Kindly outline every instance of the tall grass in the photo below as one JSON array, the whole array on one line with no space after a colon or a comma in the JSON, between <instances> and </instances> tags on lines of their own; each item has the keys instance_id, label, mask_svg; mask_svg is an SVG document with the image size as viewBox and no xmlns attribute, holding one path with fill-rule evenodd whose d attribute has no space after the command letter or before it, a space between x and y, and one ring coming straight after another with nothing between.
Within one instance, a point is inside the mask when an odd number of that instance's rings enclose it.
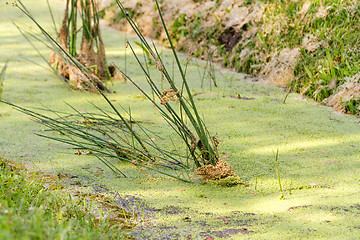
<instances>
[{"instance_id":1,"label":"tall grass","mask_svg":"<svg viewBox=\"0 0 360 240\"><path fill-rule=\"evenodd\" d=\"M154 44L151 46L141 32L120 1L118 0L116 2L134 31L143 45L154 59L157 68L169 85L169 89L161 92L140 61L130 43L129 46L137 60L152 90L161 102L159 103L151 99L151 95L140 88L130 77L125 74L126 78L134 84L157 108L168 122L183 140L187 147L193 160L197 167L209 164L216 165L218 158L216 151L216 144L209 134L204 123L199 114L190 90L185 73L176 52L163 18L161 10L157 0L155 2L163 26L179 71L182 79L180 86L176 84L175 80L171 77ZM175 110L170 103L170 101L175 101L179 103L180 107L180 112ZM191 122L192 130L185 123L185 118Z\"/></svg>"}]
</instances>

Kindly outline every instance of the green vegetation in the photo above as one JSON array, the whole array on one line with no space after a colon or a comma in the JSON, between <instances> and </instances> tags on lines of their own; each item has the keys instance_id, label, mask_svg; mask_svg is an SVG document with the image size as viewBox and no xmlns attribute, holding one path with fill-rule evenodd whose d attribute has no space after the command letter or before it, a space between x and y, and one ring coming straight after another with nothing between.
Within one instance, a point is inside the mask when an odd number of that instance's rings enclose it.
<instances>
[{"instance_id":1,"label":"green vegetation","mask_svg":"<svg viewBox=\"0 0 360 240\"><path fill-rule=\"evenodd\" d=\"M153 103L164 118L181 138L189 152L187 157L187 161L191 160L197 168L208 164L216 166L219 158L216 148L218 144L216 138L210 136L203 119L200 116L193 97L186 75L186 71L182 66L177 54L170 35L168 31L157 0L155 0L161 22L165 32L173 54L179 72L181 77L181 82L177 84L174 78L170 76L169 72L156 48L151 47L140 30L136 25L132 18L126 17L129 23L147 51L153 57L156 64L156 68L160 71L162 77L166 80L169 85L169 89L161 92L160 87L153 78L149 75L149 71L145 69L143 65L139 60L130 43L129 45L143 72L153 92L147 93L143 90L123 72L123 74L138 88L140 92L144 94L151 103ZM169 103L178 102L180 111L178 111ZM126 11L120 1L117 2L124 15ZM157 97L161 103L156 103L154 99L151 97L151 93ZM191 165L187 165L188 169L195 168ZM189 123L192 129L187 126Z\"/></svg>"},{"instance_id":2,"label":"green vegetation","mask_svg":"<svg viewBox=\"0 0 360 240\"><path fill-rule=\"evenodd\" d=\"M17 8L33 22L40 31L35 31L31 28L20 27L15 21L14 24L25 38L42 57L56 75L73 89L97 92L97 90L104 90L110 92L109 88L104 84L103 80L108 80L115 75L113 70L111 74L109 70L115 68L106 66L105 48L102 38L99 24L98 7L96 2L92 0L70 0L66 2L65 10L64 16L58 31L51 7L47 0L48 10L50 14L53 25L53 31L46 30L36 23L36 18L30 13L24 4L20 1L13 3L13 6ZM46 57L40 53L37 46L39 42L51 50L50 58ZM83 65L83 70L78 69L77 64ZM76 62L69 61L68 57L72 57ZM80 45L79 43L79 33L82 33ZM52 31L56 32L56 36L51 36ZM78 20L81 20L81 27L78 26Z\"/></svg>"},{"instance_id":3,"label":"green vegetation","mask_svg":"<svg viewBox=\"0 0 360 240\"><path fill-rule=\"evenodd\" d=\"M44 138L35 138L34 133L57 137L57 133L48 130L42 125L32 121L28 117L4 104L0 108L0 148L6 157L26 164L30 171L41 171L74 175L80 192L118 192L122 196L133 196L151 207L145 209L145 221L130 232L139 239L163 238L176 239L204 239L208 238L241 239L356 239L360 233L359 180L360 172L359 153L360 131L359 119L353 116L340 114L293 93L289 94L284 105L285 92L275 87L267 86L244 80L242 75L235 72L214 69L219 88L210 88L210 81L201 81L207 66L205 62L179 54L179 61L187 64L186 74L189 78L189 85L200 116L206 116L206 126L214 132L219 142L219 156L226 160L246 183L228 188L213 184L192 184L174 180L142 167L146 173L159 180L155 181L144 174L135 165L118 161L117 156L110 148L114 157L107 160L123 172L127 177L116 175L90 152ZM23 58L32 58L34 62L41 63L42 59L32 47L27 44L5 16L10 15L23 23L28 21L14 8L8 7L0 16L1 46L0 51L0 66L11 60L6 76L6 89L3 93L3 100L31 108L44 105L57 110L60 115L69 110L65 102L72 104L78 123L69 119L70 123L80 124L91 133L98 123L87 121L94 109L88 102L92 102L108 113L112 110L100 94L70 91L49 72L38 66L31 65ZM186 151L173 134L173 130L163 118L154 111L154 106L131 84L114 81L112 88L117 93L105 94L108 98L128 120L135 120L153 132L151 141L174 151ZM107 56L121 68L125 61L125 36L111 29L104 29L104 42L107 48ZM137 68L137 59L127 57L127 73L143 90L151 91L142 73ZM49 28L46 5L40 1L37 5L27 4L29 8L44 26ZM169 66L175 62L172 53L156 44L164 62ZM281 175L281 186L285 200L279 200L279 180L274 162L274 155L279 148L279 164L277 168ZM163 81L156 65L148 65L149 73L160 86ZM141 59L148 60L143 48L133 43L134 50ZM178 70L169 68L169 73L181 85L181 76ZM229 187L236 178L230 178L223 182ZM55 19L61 19L62 12L54 12ZM130 121L137 133L141 133L135 122ZM127 35L129 43L139 40ZM48 49L39 49L45 56ZM137 201L134 208L142 209ZM200 179L192 179L198 183Z\"/></svg>"},{"instance_id":4,"label":"green vegetation","mask_svg":"<svg viewBox=\"0 0 360 240\"><path fill-rule=\"evenodd\" d=\"M285 2L270 3L267 7L264 14L264 23L273 23L277 20L282 19L276 29L269 32L263 31L259 31L259 36L263 36L260 43L257 47L256 52L263 48L266 54L286 48L291 48L300 47L300 52L298 60L294 70L295 79L290 84L293 90L321 102L336 92L337 89L349 78L353 77L360 69L359 65L360 61L357 47L359 36L360 5L353 2L355 1L298 1L289 3Z\"/></svg>"},{"instance_id":5,"label":"green vegetation","mask_svg":"<svg viewBox=\"0 0 360 240\"><path fill-rule=\"evenodd\" d=\"M63 191L46 190L41 183L41 179L36 177L31 179L24 171L16 168L16 164L10 163L4 159L0 159L0 239L103 239L126 239L117 226L111 225L105 217L99 217L91 215L91 201L69 195L65 196Z\"/></svg>"},{"instance_id":6,"label":"green vegetation","mask_svg":"<svg viewBox=\"0 0 360 240\"><path fill-rule=\"evenodd\" d=\"M124 72L119 69L122 73L154 106L178 136L186 151L175 152L168 148L161 148L152 139L155 135L133 119L130 109L126 111L127 118L120 110L125 110L122 106L118 109L101 90L86 67L79 62L74 55L63 46L62 41L58 42L41 26L23 4L15 6L33 21L50 45L54 47L59 55L66 59L61 61L70 65L77 71L81 72L98 91L112 110L112 114L94 104L93 105L99 113L82 113L71 106L75 114L64 114L54 110L48 110L53 116L46 115L37 111L33 111L5 101L1 101L7 104L37 120L49 129L58 132L60 136L37 134L44 137L71 145L78 148L95 153L98 158L115 173L126 176L113 164L106 158L113 158L133 164L142 172L149 176L142 168L145 168L190 183L196 169L208 165L216 166L219 158L216 148L218 144L217 138L211 136L198 112L183 68L168 33L159 6L159 14L162 20L162 24L166 32L182 81L178 84L170 75L156 47L152 48L131 18L126 14L126 10L118 0L119 7L141 41L140 47L153 58L162 77L169 85L167 90L161 91L158 82L151 77L148 67L140 61L132 45L128 44L146 79L151 91L145 91ZM232 175L232 169L229 175L218 173L223 178ZM65 15L67 20L67 6ZM179 103L175 106L172 102Z\"/></svg>"}]
</instances>

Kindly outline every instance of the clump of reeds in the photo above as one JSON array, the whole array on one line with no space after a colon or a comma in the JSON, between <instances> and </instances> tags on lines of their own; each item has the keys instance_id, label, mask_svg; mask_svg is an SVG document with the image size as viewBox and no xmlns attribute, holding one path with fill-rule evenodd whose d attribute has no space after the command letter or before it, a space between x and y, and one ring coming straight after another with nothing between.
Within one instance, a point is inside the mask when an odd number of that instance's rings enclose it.
<instances>
[{"instance_id":1,"label":"clump of reeds","mask_svg":"<svg viewBox=\"0 0 360 240\"><path fill-rule=\"evenodd\" d=\"M54 28L57 33L56 37L51 37L44 29L40 29L44 37L38 37L36 33L21 28L15 24L19 30L35 49L32 39L40 42L51 49L50 59L46 60L45 56L42 56L48 63L53 71L65 82L72 88L78 90L83 90L97 92L97 89L104 90L110 92L104 83L104 80L109 79L114 75L114 66L108 66L106 62L105 47L101 35L97 4L95 0L67 0L63 18L60 29L58 31L55 22L49 3L49 11L53 20ZM68 56L61 49L65 51L73 57L87 69L87 76L73 63L69 61ZM36 21L20 0L18 4L13 4L17 7L34 22L38 25ZM51 38L56 39L56 44L50 40ZM78 45L79 39L81 40L80 49ZM36 50L41 56L40 51ZM80 19L81 23L77 23Z\"/></svg>"},{"instance_id":2,"label":"clump of reeds","mask_svg":"<svg viewBox=\"0 0 360 240\"><path fill-rule=\"evenodd\" d=\"M152 48L141 32L120 1L116 0L118 5L136 34L139 38L143 46L151 56L155 62L157 69L161 72L162 76L168 83L168 88L164 91L160 91L154 80L150 76L137 56L130 43L129 46L137 60L146 77L147 81L153 92L159 99L160 103L155 101L151 98L151 94L147 93L138 86L130 77L123 73L127 79L133 83L157 108L182 139L186 145L188 149L192 159L197 167L210 164L215 166L219 158L216 151L218 142L215 138L210 136L203 121L199 115L187 81L185 73L178 57L167 29L157 0L155 2L163 26L166 34L182 80L180 86L175 83L175 79L171 77L154 44ZM170 103L172 101L179 103L180 112L176 111ZM191 128L185 124L185 120L189 120Z\"/></svg>"},{"instance_id":3,"label":"clump of reeds","mask_svg":"<svg viewBox=\"0 0 360 240\"><path fill-rule=\"evenodd\" d=\"M38 27L55 50L61 57L71 64L89 80L100 93L108 104L110 111L94 106L99 113L82 113L70 106L75 113L65 114L49 109L44 109L48 113L42 113L23 108L11 103L5 102L20 111L32 117L51 130L61 133L57 138L52 135L38 135L68 144L92 153L112 170L117 173L126 176L108 157L131 163L142 172L152 178L148 171L154 171L187 182L191 182L196 169L202 169L206 166L213 166L219 170L219 163L225 166L226 174L220 171L217 176L213 176L216 180L228 176L234 176L232 169L219 158L217 150L218 140L210 135L203 120L200 116L187 81L186 75L175 50L168 32L157 0L155 0L159 15L169 41L174 58L181 76L180 84L169 74L161 57L154 44L151 46L142 34L137 26L127 13L121 2L117 0L118 5L138 37L143 48L155 62L157 68L168 85L166 90L161 91L142 63L139 59L130 42L128 45L143 72L150 87L150 92L145 91L124 72L124 76L152 103L182 141L183 147L187 149L184 154L175 154L171 150L160 147L152 140L153 133L132 118L130 111L121 108L122 115L92 79L92 72L85 66L71 53L47 33L25 9L19 7ZM202 177L206 177L202 172Z\"/></svg>"},{"instance_id":4,"label":"clump of reeds","mask_svg":"<svg viewBox=\"0 0 360 240\"><path fill-rule=\"evenodd\" d=\"M105 49L100 30L97 3L93 0L67 0L64 17L62 21L61 27L58 32L58 40L63 48L68 51L70 55L74 57L81 63L91 71L92 82L75 66L63 60L63 58L54 50L48 62L53 65L60 75L67 79L71 87L75 89L84 90L97 91L94 87L94 83L102 90L107 90L101 80L112 77L106 64ZM82 32L80 51L77 46L78 32ZM78 28L78 13L82 22L80 28Z\"/></svg>"}]
</instances>

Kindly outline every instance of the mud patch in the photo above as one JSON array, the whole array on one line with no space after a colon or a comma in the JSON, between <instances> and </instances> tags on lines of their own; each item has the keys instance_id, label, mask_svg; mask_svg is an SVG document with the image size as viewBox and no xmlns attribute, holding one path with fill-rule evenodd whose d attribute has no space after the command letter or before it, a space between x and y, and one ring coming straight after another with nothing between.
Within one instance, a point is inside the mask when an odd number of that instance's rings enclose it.
<instances>
[{"instance_id":1,"label":"mud patch","mask_svg":"<svg viewBox=\"0 0 360 240\"><path fill-rule=\"evenodd\" d=\"M225 46L225 50L227 51L231 51L236 44L238 43L241 38L241 34L240 32L236 32L231 26L229 29L222 34L220 36L218 39L221 44Z\"/></svg>"},{"instance_id":2,"label":"mud patch","mask_svg":"<svg viewBox=\"0 0 360 240\"><path fill-rule=\"evenodd\" d=\"M186 217L191 220L185 221L183 215L185 214L178 213L179 220L171 226L169 224L155 224L155 226L140 225L135 228L132 233L132 236L137 239L151 239L155 240L159 239L202 239L200 240L209 239L228 238L237 235L249 235L256 232L252 230L253 226L258 225L261 220L253 213L244 213L236 211L233 212L227 217L212 214L186 211ZM159 214L165 214L166 216L165 208L160 210Z\"/></svg>"},{"instance_id":3,"label":"mud patch","mask_svg":"<svg viewBox=\"0 0 360 240\"><path fill-rule=\"evenodd\" d=\"M249 97L241 97L240 94L236 94L238 95L230 95L230 99L231 98L242 100L255 100L255 98Z\"/></svg>"},{"instance_id":4,"label":"mud patch","mask_svg":"<svg viewBox=\"0 0 360 240\"><path fill-rule=\"evenodd\" d=\"M308 208L313 206L311 205L303 205L301 206L295 206L288 208L288 211L300 209L303 209Z\"/></svg>"},{"instance_id":5,"label":"mud patch","mask_svg":"<svg viewBox=\"0 0 360 240\"><path fill-rule=\"evenodd\" d=\"M349 214L353 214L360 215L360 204L353 204L355 205L351 205L347 207L344 206L340 207L333 207L329 210L337 214L344 214L348 213Z\"/></svg>"},{"instance_id":6,"label":"mud patch","mask_svg":"<svg viewBox=\"0 0 360 240\"><path fill-rule=\"evenodd\" d=\"M172 205L168 206L167 206L162 209L162 211L163 211L167 214L177 214L184 213L184 210L178 207L174 206L170 206ZM185 217L184 220L187 220Z\"/></svg>"},{"instance_id":7,"label":"mud patch","mask_svg":"<svg viewBox=\"0 0 360 240\"><path fill-rule=\"evenodd\" d=\"M224 229L220 231L214 231L202 232L201 231L200 236L205 237L205 238L210 240L211 239L215 239L212 237L221 238L227 238L231 236L236 234L241 233L244 235L249 234L254 232L255 231L250 231L246 228L243 228L239 229Z\"/></svg>"}]
</instances>

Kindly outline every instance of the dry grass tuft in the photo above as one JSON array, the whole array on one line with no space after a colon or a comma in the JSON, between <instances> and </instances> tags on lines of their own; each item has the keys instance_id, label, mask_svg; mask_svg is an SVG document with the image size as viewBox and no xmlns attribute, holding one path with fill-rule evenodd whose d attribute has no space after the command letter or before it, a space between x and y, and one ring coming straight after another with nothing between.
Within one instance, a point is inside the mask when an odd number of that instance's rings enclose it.
<instances>
[{"instance_id":1,"label":"dry grass tuft","mask_svg":"<svg viewBox=\"0 0 360 240\"><path fill-rule=\"evenodd\" d=\"M230 176L232 176L237 177L232 168L228 163L220 159L219 159L216 165L215 166L210 164L198 168L195 172L195 174L201 176L204 181L213 180L217 180L226 178Z\"/></svg>"}]
</instances>

